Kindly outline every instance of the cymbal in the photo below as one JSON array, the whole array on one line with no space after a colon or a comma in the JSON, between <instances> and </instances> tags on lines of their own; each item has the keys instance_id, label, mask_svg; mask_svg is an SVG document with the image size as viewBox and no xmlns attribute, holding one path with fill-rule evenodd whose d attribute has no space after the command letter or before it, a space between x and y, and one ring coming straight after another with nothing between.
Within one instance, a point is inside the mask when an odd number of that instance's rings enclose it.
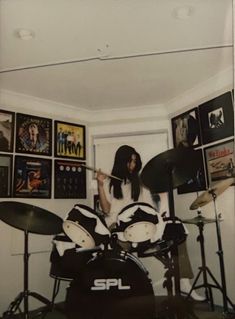
<instances>
[{"instance_id":1,"label":"cymbal","mask_svg":"<svg viewBox=\"0 0 235 319\"><path fill-rule=\"evenodd\" d=\"M197 216L191 219L188 219L182 220L183 223L188 224L194 224L196 225L201 223L205 224L212 223L213 223L217 220L213 219L205 218L205 217L198 215L200 216Z\"/></svg>"},{"instance_id":2,"label":"cymbal","mask_svg":"<svg viewBox=\"0 0 235 319\"><path fill-rule=\"evenodd\" d=\"M223 180L217 183L211 188L204 192L191 204L190 209L190 210L194 210L207 204L213 200L213 199L215 195L215 198L221 194L230 186L235 182L235 179L233 178L229 178L225 180Z\"/></svg>"},{"instance_id":3,"label":"cymbal","mask_svg":"<svg viewBox=\"0 0 235 319\"><path fill-rule=\"evenodd\" d=\"M142 181L144 185L152 191L157 192L164 192L182 185L191 179L195 175L198 168L200 164L199 157L199 152L194 150L191 148L174 148L161 153L150 160L145 166L142 171L141 176Z\"/></svg>"},{"instance_id":4,"label":"cymbal","mask_svg":"<svg viewBox=\"0 0 235 319\"><path fill-rule=\"evenodd\" d=\"M58 233L62 232L62 226L63 220L58 216L46 210L39 207L24 203L20 202L6 201L2 201L4 202L0 202L0 219L9 225L21 230L27 231L32 233L48 235L58 234Z\"/></svg>"}]
</instances>

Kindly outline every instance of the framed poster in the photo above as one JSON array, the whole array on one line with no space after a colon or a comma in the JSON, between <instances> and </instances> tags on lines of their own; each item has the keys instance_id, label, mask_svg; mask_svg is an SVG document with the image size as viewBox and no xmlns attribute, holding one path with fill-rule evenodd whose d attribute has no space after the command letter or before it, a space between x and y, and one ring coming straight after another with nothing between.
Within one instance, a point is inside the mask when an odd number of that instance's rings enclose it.
<instances>
[{"instance_id":1,"label":"framed poster","mask_svg":"<svg viewBox=\"0 0 235 319\"><path fill-rule=\"evenodd\" d=\"M0 181L1 179L0 188L0 197L3 198L7 197L11 197L12 191L12 155L6 155L1 154L0 157Z\"/></svg>"},{"instance_id":2,"label":"framed poster","mask_svg":"<svg viewBox=\"0 0 235 319\"><path fill-rule=\"evenodd\" d=\"M214 145L204 149L207 173L208 186L212 187L218 181L233 177L235 176L234 155L234 140L232 139L225 142Z\"/></svg>"},{"instance_id":3,"label":"framed poster","mask_svg":"<svg viewBox=\"0 0 235 319\"><path fill-rule=\"evenodd\" d=\"M15 117L15 113L3 110L0 110L0 151L3 152L13 152L13 142L14 137Z\"/></svg>"},{"instance_id":4,"label":"framed poster","mask_svg":"<svg viewBox=\"0 0 235 319\"><path fill-rule=\"evenodd\" d=\"M197 161L197 167L198 167L195 171L195 172L189 180L188 182L182 185L177 188L178 194L182 194L186 193L202 191L202 190L206 190L206 176L204 168L203 153L201 149L200 150L196 150L196 158L195 158L191 160Z\"/></svg>"},{"instance_id":5,"label":"framed poster","mask_svg":"<svg viewBox=\"0 0 235 319\"><path fill-rule=\"evenodd\" d=\"M51 156L52 154L52 120L50 119L24 114L17 113L16 118L16 146L15 148L16 152L42 155Z\"/></svg>"},{"instance_id":6,"label":"framed poster","mask_svg":"<svg viewBox=\"0 0 235 319\"><path fill-rule=\"evenodd\" d=\"M32 157L19 156L15 156L14 180L13 195L14 197L27 198L51 198L51 160L47 159Z\"/></svg>"},{"instance_id":7,"label":"framed poster","mask_svg":"<svg viewBox=\"0 0 235 319\"><path fill-rule=\"evenodd\" d=\"M54 133L55 157L59 157L75 159L84 160L86 159L85 138L85 126L77 124L68 123L59 121L55 121Z\"/></svg>"},{"instance_id":8,"label":"framed poster","mask_svg":"<svg viewBox=\"0 0 235 319\"><path fill-rule=\"evenodd\" d=\"M175 117L171 119L172 127L173 141L174 147L195 147L201 145L201 141L200 128L198 116L198 109L194 108Z\"/></svg>"},{"instance_id":9,"label":"framed poster","mask_svg":"<svg viewBox=\"0 0 235 319\"><path fill-rule=\"evenodd\" d=\"M54 198L86 198L86 169L82 165L82 163L75 161L55 160L54 170L54 175L55 179L54 184Z\"/></svg>"},{"instance_id":10,"label":"framed poster","mask_svg":"<svg viewBox=\"0 0 235 319\"><path fill-rule=\"evenodd\" d=\"M212 142L229 137L229 136L233 136L234 132L234 112L233 108L232 95L230 91L211 100L207 102L200 105L199 108L199 112L203 144L211 143Z\"/></svg>"}]
</instances>

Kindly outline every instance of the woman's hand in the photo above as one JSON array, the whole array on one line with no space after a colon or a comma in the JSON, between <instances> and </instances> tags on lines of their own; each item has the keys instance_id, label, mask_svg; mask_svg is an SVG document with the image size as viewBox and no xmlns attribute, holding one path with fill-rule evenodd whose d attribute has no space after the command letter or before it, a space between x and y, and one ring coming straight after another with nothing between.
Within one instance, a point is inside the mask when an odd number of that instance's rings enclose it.
<instances>
[{"instance_id":1,"label":"woman's hand","mask_svg":"<svg viewBox=\"0 0 235 319\"><path fill-rule=\"evenodd\" d=\"M96 178L98 183L98 186L103 186L104 181L107 177L108 176L104 174L101 170L100 168L97 172Z\"/></svg>"}]
</instances>

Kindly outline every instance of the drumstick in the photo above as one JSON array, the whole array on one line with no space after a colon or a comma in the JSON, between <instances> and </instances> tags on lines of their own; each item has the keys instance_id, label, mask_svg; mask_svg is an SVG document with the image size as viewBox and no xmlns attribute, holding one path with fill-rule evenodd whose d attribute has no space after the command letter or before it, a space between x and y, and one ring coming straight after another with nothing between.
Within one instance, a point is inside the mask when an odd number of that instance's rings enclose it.
<instances>
[{"instance_id":1,"label":"drumstick","mask_svg":"<svg viewBox=\"0 0 235 319\"><path fill-rule=\"evenodd\" d=\"M106 173L93 167L83 164L80 165L84 167L87 169L92 171L96 173L99 172L102 174L103 174L111 178L112 178L122 181L122 179L116 176L109 174Z\"/></svg>"}]
</instances>

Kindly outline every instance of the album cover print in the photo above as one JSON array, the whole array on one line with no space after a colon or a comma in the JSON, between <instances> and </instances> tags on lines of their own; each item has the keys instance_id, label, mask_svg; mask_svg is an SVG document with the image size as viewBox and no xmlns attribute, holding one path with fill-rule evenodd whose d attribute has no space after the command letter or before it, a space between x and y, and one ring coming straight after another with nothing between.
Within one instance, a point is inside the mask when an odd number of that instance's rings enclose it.
<instances>
[{"instance_id":1,"label":"album cover print","mask_svg":"<svg viewBox=\"0 0 235 319\"><path fill-rule=\"evenodd\" d=\"M13 196L21 198L51 198L51 159L46 159L33 157L19 156L15 156L14 181Z\"/></svg>"},{"instance_id":2,"label":"album cover print","mask_svg":"<svg viewBox=\"0 0 235 319\"><path fill-rule=\"evenodd\" d=\"M17 113L16 118L16 152L23 153L35 154L48 156L52 156L52 120L46 118L25 114Z\"/></svg>"},{"instance_id":3,"label":"album cover print","mask_svg":"<svg viewBox=\"0 0 235 319\"><path fill-rule=\"evenodd\" d=\"M195 151L195 157L191 160L195 162L195 167L197 167L197 169L193 173L190 179L186 183L182 185L177 188L178 194L182 194L186 193L202 191L202 190L206 190L207 185L206 184L206 175L204 167L203 153L201 149L199 149Z\"/></svg>"},{"instance_id":4,"label":"album cover print","mask_svg":"<svg viewBox=\"0 0 235 319\"><path fill-rule=\"evenodd\" d=\"M220 180L224 180L228 178L235 177L234 145L234 141L232 138L231 140L221 143L214 145L204 149L207 173L208 185L211 187Z\"/></svg>"},{"instance_id":5,"label":"album cover print","mask_svg":"<svg viewBox=\"0 0 235 319\"><path fill-rule=\"evenodd\" d=\"M54 156L56 157L60 157L73 159L84 160L86 159L85 138L85 126L77 124L68 123L59 121L55 121L54 136L55 153Z\"/></svg>"},{"instance_id":6,"label":"album cover print","mask_svg":"<svg viewBox=\"0 0 235 319\"><path fill-rule=\"evenodd\" d=\"M86 169L81 165L85 164L77 161L55 160L54 165L54 174L55 178L54 185L54 198L75 198L86 199Z\"/></svg>"},{"instance_id":7,"label":"album cover print","mask_svg":"<svg viewBox=\"0 0 235 319\"><path fill-rule=\"evenodd\" d=\"M202 138L203 144L207 144L218 140L233 136L234 132L234 112L233 108L232 95L230 91L215 98L207 102L200 105L199 108L200 121L201 125Z\"/></svg>"},{"instance_id":8,"label":"album cover print","mask_svg":"<svg viewBox=\"0 0 235 319\"><path fill-rule=\"evenodd\" d=\"M12 191L12 160L13 156L11 155L0 154L0 197L3 198L7 197L11 197Z\"/></svg>"},{"instance_id":9,"label":"album cover print","mask_svg":"<svg viewBox=\"0 0 235 319\"><path fill-rule=\"evenodd\" d=\"M3 152L13 152L14 128L15 126L15 113L3 110L0 110L0 151Z\"/></svg>"},{"instance_id":10,"label":"album cover print","mask_svg":"<svg viewBox=\"0 0 235 319\"><path fill-rule=\"evenodd\" d=\"M171 119L172 126L173 142L175 148L178 147L196 147L200 145L201 145L200 124L199 126L198 109L194 108L175 117Z\"/></svg>"}]
</instances>

